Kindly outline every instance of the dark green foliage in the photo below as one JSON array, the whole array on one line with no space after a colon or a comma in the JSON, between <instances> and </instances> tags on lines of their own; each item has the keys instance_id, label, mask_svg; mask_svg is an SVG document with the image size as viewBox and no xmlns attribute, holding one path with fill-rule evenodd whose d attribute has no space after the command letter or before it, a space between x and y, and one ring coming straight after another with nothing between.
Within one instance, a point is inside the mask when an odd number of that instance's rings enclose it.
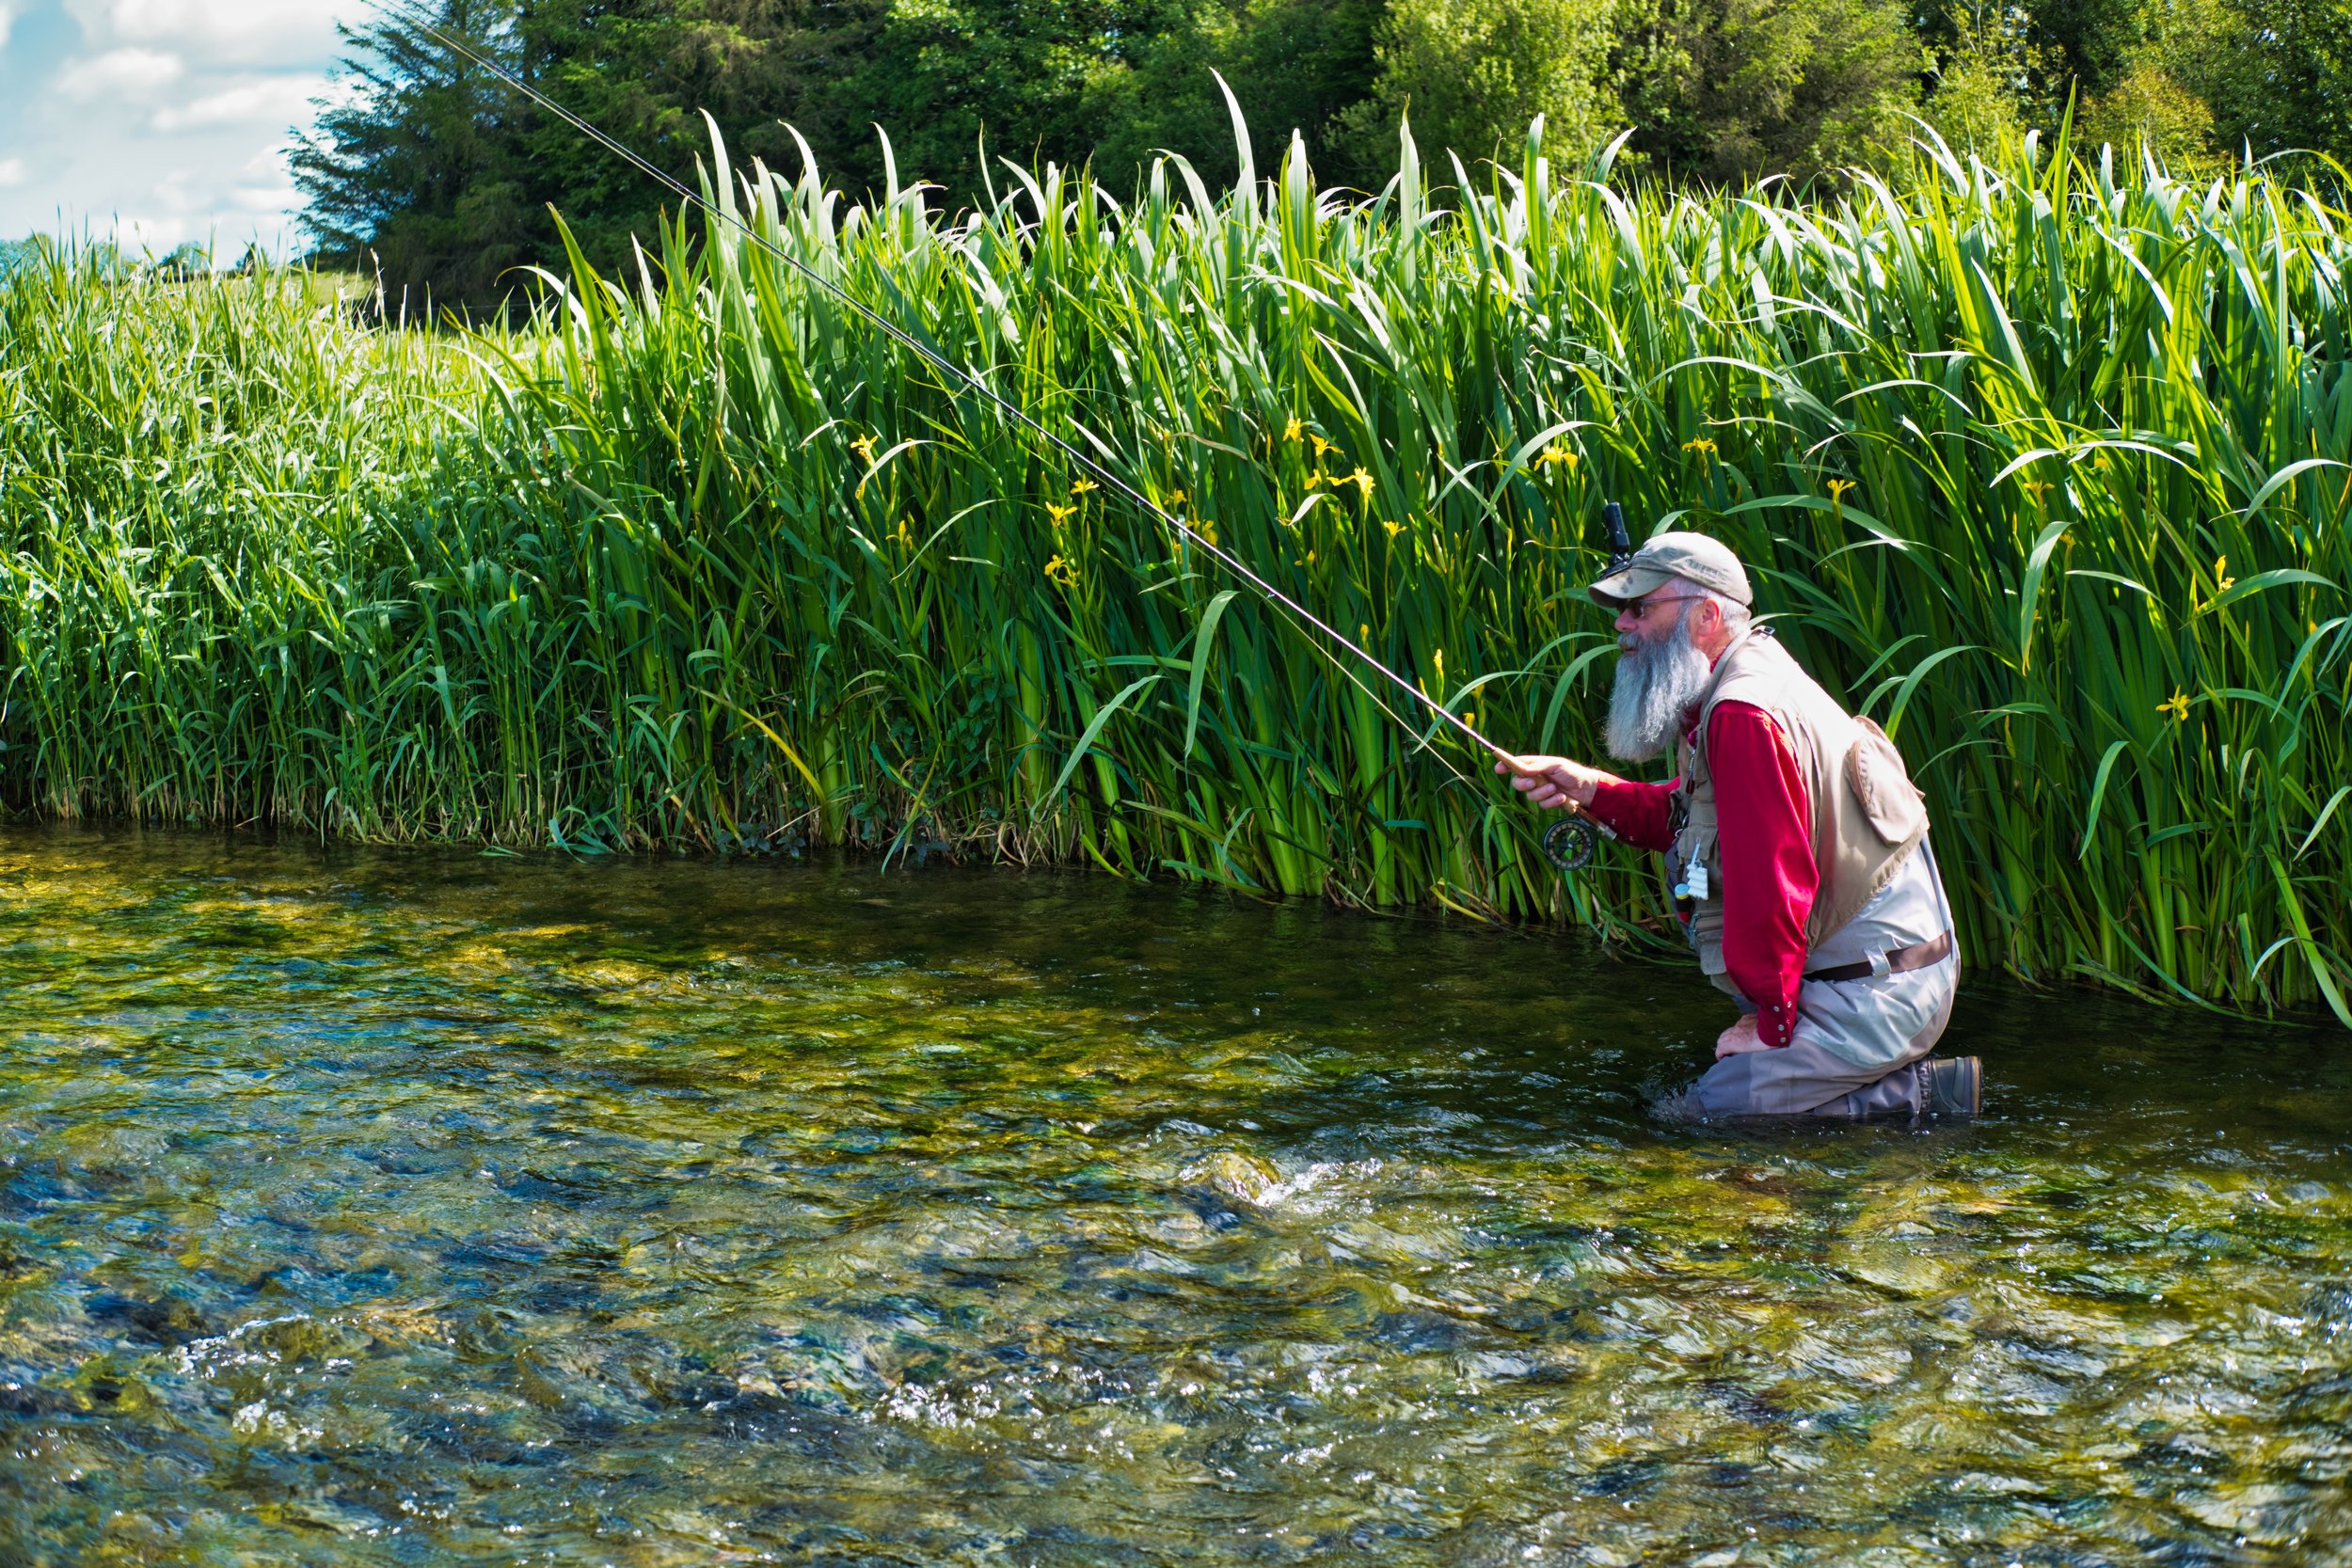
<instances>
[{"instance_id":1,"label":"dark green foliage","mask_svg":"<svg viewBox=\"0 0 2352 1568\"><path fill-rule=\"evenodd\" d=\"M1636 150L1667 175L1719 185L1744 183L1776 172L1802 178L1867 162L1901 142L1907 128L1900 116L1915 105L1924 55L1895 0L1661 0L1644 25L1626 34L1617 66Z\"/></svg>"},{"instance_id":2,"label":"dark green foliage","mask_svg":"<svg viewBox=\"0 0 2352 1568\"><path fill-rule=\"evenodd\" d=\"M807 117L822 131L831 100L811 87L873 33L880 4L852 0L389 0L375 22L344 29L354 100L324 114L293 160L321 258L382 274L390 300L483 310L525 291L518 268L553 261L561 255L551 208L562 212L589 256L603 266L626 265L632 236L654 232L665 198L660 188L424 34L421 24L450 33L597 124L689 183L707 138L703 111L736 130L743 151L797 165L797 150L780 119Z\"/></svg>"},{"instance_id":3,"label":"dark green foliage","mask_svg":"<svg viewBox=\"0 0 2352 1568\"><path fill-rule=\"evenodd\" d=\"M1094 159L1096 173L1114 188L1123 189L1160 149L1182 153L1214 184L1229 183L1239 170L1231 114L1211 72L1222 75L1257 131L1252 147L1262 168L1279 158L1293 130L1301 133L1324 180L1358 188L1376 188L1393 169L1393 139L1368 157L1341 118L1371 94L1377 71L1374 41L1388 0L1220 0L1200 8L1189 29L1156 40L1132 73L1107 88L1112 116Z\"/></svg>"},{"instance_id":4,"label":"dark green foliage","mask_svg":"<svg viewBox=\"0 0 2352 1568\"><path fill-rule=\"evenodd\" d=\"M2044 64L2045 73L2040 86L2043 96L2061 111L2071 89L2085 99L2110 91L2119 84L2148 30L2150 7L2142 0L2037 0L2027 14L2025 39Z\"/></svg>"},{"instance_id":5,"label":"dark green foliage","mask_svg":"<svg viewBox=\"0 0 2352 1568\"><path fill-rule=\"evenodd\" d=\"M1547 122L1549 145L1576 153L1599 145L1615 127L1617 106L1604 86L1605 67L1618 13L1614 5L1588 0L1391 0L1377 35L1379 71L1371 98L1346 113L1359 149L1366 158L1393 158L1400 124L1409 116L1419 140L1462 158L1468 167L1498 156L1514 163L1528 126L1539 116Z\"/></svg>"},{"instance_id":6,"label":"dark green foliage","mask_svg":"<svg viewBox=\"0 0 2352 1568\"><path fill-rule=\"evenodd\" d=\"M800 155L786 120L819 140L871 145L866 125L838 123L833 81L870 47L886 5L876 0L528 0L517 10L522 64L533 85L691 185L709 143L705 112L724 126L739 153L796 169ZM675 203L622 161L593 147L568 127L534 110L519 136L520 166L532 190L558 209L589 257L602 265L625 264L632 235L652 235L659 205Z\"/></svg>"},{"instance_id":7,"label":"dark green foliage","mask_svg":"<svg viewBox=\"0 0 2352 1568\"><path fill-rule=\"evenodd\" d=\"M1160 41L1189 37L1202 8L1195 0L933 0L921 6L887 6L868 51L839 87L829 89L838 120L879 124L894 142L900 170L943 183L958 198L967 198L1002 174L993 166L999 155L1023 163L1083 162L1112 128L1116 112L1136 101L1126 82ZM872 152L845 147L819 150L849 155L850 189L872 184L879 174Z\"/></svg>"},{"instance_id":8,"label":"dark green foliage","mask_svg":"<svg viewBox=\"0 0 2352 1568\"><path fill-rule=\"evenodd\" d=\"M2352 164L2352 0L2214 0L2189 5L2177 0L2167 9L2177 19L2167 53L2180 62L2172 73L2209 103L2215 114L2217 139L2229 153L2249 149L2256 158L2292 151L2318 152Z\"/></svg>"},{"instance_id":9,"label":"dark green foliage","mask_svg":"<svg viewBox=\"0 0 2352 1568\"><path fill-rule=\"evenodd\" d=\"M787 121L853 198L882 189L886 132L901 182L934 182L951 207L984 202L1005 155L1024 164L1088 165L1120 195L1159 150L1182 152L1214 183L1236 172L1230 112L1212 72L1221 74L1261 136L1262 167L1299 131L1325 181L1375 189L1391 171L1396 125L1408 105L1423 144L1481 159L1544 113L1554 148L1573 154L1634 123L1658 171L1723 182L1853 162L1900 138L1893 113L1915 97L1916 57L1891 0L1620 0L1613 6L1562 0L395 0L345 32L353 98L325 114L294 160L322 258L383 274L389 299L485 309L525 288L518 268L557 260L552 206L599 266L627 267L630 237L653 233L663 198L649 182L421 35L421 24L455 33L681 178L691 177L707 110L744 155L796 173L801 157Z\"/></svg>"}]
</instances>

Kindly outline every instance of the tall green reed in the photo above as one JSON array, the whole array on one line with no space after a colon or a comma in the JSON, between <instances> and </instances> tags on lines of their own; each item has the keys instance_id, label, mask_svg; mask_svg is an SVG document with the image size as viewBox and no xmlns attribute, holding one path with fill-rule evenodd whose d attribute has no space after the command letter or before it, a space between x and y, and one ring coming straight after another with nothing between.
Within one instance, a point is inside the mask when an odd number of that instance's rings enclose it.
<instances>
[{"instance_id":1,"label":"tall green reed","mask_svg":"<svg viewBox=\"0 0 2352 1568\"><path fill-rule=\"evenodd\" d=\"M1600 564L1591 519L1608 498L1648 525L1703 527L1741 549L1791 650L1899 736L1929 793L1968 948L2024 975L2084 974L2163 995L2347 1011L2346 709L2352 701L2344 217L2312 195L2243 176L2201 189L2029 143L2002 168L1924 148L1913 179L1825 199L1681 196L1551 169L1535 135L1520 166L1431 183L1408 139L1397 180L1369 202L1317 188L1300 150L1220 196L1169 159L1129 205L1067 170L1019 171L987 210L948 218L898 181L872 208L844 207L816 173L735 172L714 142L713 198L1090 449L1506 744L1594 754L1612 634L1576 590ZM1652 871L1627 854L1565 885L1534 851L1532 821L1460 747L1347 679L1248 593L724 227L677 224L628 277L547 276L550 309L537 329L466 338L373 330L234 286L123 290L57 267L0 295L12 679L1 732L8 791L53 812L289 821L362 836L739 847L791 836L903 851L943 843L1381 906L1421 902L1658 934L1669 920Z\"/></svg>"}]
</instances>

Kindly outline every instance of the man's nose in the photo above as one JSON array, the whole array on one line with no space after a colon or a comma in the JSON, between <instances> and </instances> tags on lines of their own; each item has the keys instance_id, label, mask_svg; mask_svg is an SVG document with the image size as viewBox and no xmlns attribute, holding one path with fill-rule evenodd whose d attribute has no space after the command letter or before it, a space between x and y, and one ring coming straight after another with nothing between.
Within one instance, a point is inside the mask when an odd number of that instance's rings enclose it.
<instances>
[{"instance_id":1,"label":"man's nose","mask_svg":"<svg viewBox=\"0 0 2352 1568\"><path fill-rule=\"evenodd\" d=\"M1641 624L1639 619L1629 608L1619 611L1614 622L1614 628L1621 633L1636 631Z\"/></svg>"}]
</instances>

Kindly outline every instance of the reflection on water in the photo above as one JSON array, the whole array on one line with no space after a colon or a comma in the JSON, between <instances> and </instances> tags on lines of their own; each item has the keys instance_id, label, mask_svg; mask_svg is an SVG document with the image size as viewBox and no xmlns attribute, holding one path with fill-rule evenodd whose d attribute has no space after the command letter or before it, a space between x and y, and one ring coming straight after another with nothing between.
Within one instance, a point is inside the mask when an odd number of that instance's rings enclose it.
<instances>
[{"instance_id":1,"label":"reflection on water","mask_svg":"<svg viewBox=\"0 0 2352 1568\"><path fill-rule=\"evenodd\" d=\"M2352 1555L2352 1055L2338 1037L2057 997L1971 995L1952 1041L1988 1058L1992 1118L1972 1128L1715 1132L1652 1125L1643 1097L1696 1068L1719 1021L1708 988L1679 970L1612 963L1571 942L1057 878L798 866L564 863L19 831L1 836L0 1234L0 1560L12 1564L872 1563L2319 1563Z\"/></svg>"}]
</instances>

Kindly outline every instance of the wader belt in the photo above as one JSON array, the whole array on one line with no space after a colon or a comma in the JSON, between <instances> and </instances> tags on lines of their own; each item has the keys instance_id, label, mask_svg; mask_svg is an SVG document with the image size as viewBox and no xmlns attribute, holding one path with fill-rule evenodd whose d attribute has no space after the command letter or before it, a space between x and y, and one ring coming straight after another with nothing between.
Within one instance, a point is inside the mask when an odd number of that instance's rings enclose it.
<instances>
[{"instance_id":1,"label":"wader belt","mask_svg":"<svg viewBox=\"0 0 2352 1568\"><path fill-rule=\"evenodd\" d=\"M1906 973L1932 966L1949 956L1953 950L1953 939L1949 930L1933 939L1906 948L1890 951L1883 955L1883 970L1872 961L1867 960L1805 973L1803 977L1805 981L1840 982L1867 978L1881 973Z\"/></svg>"}]
</instances>

